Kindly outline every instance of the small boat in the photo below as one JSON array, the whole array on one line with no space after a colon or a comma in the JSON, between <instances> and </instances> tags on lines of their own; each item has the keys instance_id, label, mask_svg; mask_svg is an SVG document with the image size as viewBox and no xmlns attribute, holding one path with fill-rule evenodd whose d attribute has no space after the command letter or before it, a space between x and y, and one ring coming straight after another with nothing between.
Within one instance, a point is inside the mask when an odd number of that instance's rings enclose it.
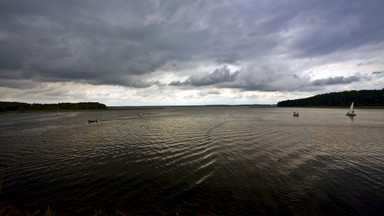
<instances>
[{"instance_id":1,"label":"small boat","mask_svg":"<svg viewBox=\"0 0 384 216\"><path fill-rule=\"evenodd\" d=\"M357 115L354 113L354 101L353 101L348 112L347 112L346 116L353 117Z\"/></svg>"},{"instance_id":2,"label":"small boat","mask_svg":"<svg viewBox=\"0 0 384 216\"><path fill-rule=\"evenodd\" d=\"M295 117L299 117L299 112L293 112L293 116Z\"/></svg>"},{"instance_id":3,"label":"small boat","mask_svg":"<svg viewBox=\"0 0 384 216\"><path fill-rule=\"evenodd\" d=\"M92 120L88 120L88 124L95 123L97 123L99 121L96 119Z\"/></svg>"}]
</instances>

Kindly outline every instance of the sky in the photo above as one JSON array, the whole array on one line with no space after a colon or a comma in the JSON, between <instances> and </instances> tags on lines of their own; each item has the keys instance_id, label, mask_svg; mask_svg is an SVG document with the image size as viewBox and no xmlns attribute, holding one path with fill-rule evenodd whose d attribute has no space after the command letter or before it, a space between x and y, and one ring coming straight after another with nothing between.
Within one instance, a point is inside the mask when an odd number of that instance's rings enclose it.
<instances>
[{"instance_id":1,"label":"sky","mask_svg":"<svg viewBox=\"0 0 384 216\"><path fill-rule=\"evenodd\" d=\"M302 98L324 93L341 91L384 88L384 0L378 0L173 0L0 0L0 101L15 101L33 103L82 102L100 102L110 106L191 105L220 104L274 104L282 100Z\"/></svg>"}]
</instances>

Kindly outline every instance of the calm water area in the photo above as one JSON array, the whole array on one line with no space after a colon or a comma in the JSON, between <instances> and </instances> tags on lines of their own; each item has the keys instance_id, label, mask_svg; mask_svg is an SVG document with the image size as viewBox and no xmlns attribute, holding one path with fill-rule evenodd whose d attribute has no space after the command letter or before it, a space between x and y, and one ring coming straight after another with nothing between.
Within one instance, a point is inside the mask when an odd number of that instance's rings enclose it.
<instances>
[{"instance_id":1,"label":"calm water area","mask_svg":"<svg viewBox=\"0 0 384 216\"><path fill-rule=\"evenodd\" d=\"M53 212L60 212L70 215L93 215L95 209L112 212L119 211L135 215L195 215L200 214L223 215L384 215L384 109L356 109L357 116L352 119L344 115L348 109L216 107L169 107L156 110L123 110L92 112L37 113L9 113L0 115L0 161L3 180L0 196L0 205L11 204L22 209L44 209L49 205ZM97 123L87 124L88 119L99 119ZM293 110L300 112L300 117L292 117Z\"/></svg>"}]
</instances>

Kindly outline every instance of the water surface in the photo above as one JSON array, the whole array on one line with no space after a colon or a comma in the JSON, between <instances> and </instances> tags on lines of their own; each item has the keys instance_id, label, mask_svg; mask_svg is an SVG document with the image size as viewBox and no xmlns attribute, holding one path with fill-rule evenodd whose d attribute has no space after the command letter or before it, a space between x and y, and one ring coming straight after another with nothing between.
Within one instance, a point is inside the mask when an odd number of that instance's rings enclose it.
<instances>
[{"instance_id":1,"label":"water surface","mask_svg":"<svg viewBox=\"0 0 384 216\"><path fill-rule=\"evenodd\" d=\"M344 109L310 109L223 107L174 107L158 110L135 111L131 110L96 112L42 113L0 114L0 163L5 165L3 187L0 195L1 203L10 203L24 209L44 209L49 204L53 211L74 215L92 215L96 208L112 212L117 209L130 214L154 215L159 214L177 214L258 215L379 215L384 212L384 110L356 110L357 116L353 119L346 117ZM87 119L99 119L98 123L88 124ZM292 111L300 111L300 117L292 117Z\"/></svg>"}]
</instances>

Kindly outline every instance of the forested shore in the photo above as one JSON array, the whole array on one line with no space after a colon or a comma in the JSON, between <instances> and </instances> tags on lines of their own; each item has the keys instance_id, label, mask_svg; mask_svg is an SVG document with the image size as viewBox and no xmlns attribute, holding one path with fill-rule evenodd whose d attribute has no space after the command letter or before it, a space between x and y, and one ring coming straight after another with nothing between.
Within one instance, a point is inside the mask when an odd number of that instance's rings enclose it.
<instances>
[{"instance_id":1,"label":"forested shore","mask_svg":"<svg viewBox=\"0 0 384 216\"><path fill-rule=\"evenodd\" d=\"M358 91L354 90L352 91L336 92L318 95L312 97L292 100L287 100L276 103L278 107L334 107L349 106L354 100L355 106L364 107L380 107L384 106L384 89L380 90L362 90Z\"/></svg>"},{"instance_id":2,"label":"forested shore","mask_svg":"<svg viewBox=\"0 0 384 216\"><path fill-rule=\"evenodd\" d=\"M107 109L107 106L103 104L96 102L90 102L68 103L46 104L32 103L34 104L32 104L20 102L6 102L0 101L0 112L19 111L17 112L39 111L56 111L61 112L59 111L80 110L103 110Z\"/></svg>"}]
</instances>

